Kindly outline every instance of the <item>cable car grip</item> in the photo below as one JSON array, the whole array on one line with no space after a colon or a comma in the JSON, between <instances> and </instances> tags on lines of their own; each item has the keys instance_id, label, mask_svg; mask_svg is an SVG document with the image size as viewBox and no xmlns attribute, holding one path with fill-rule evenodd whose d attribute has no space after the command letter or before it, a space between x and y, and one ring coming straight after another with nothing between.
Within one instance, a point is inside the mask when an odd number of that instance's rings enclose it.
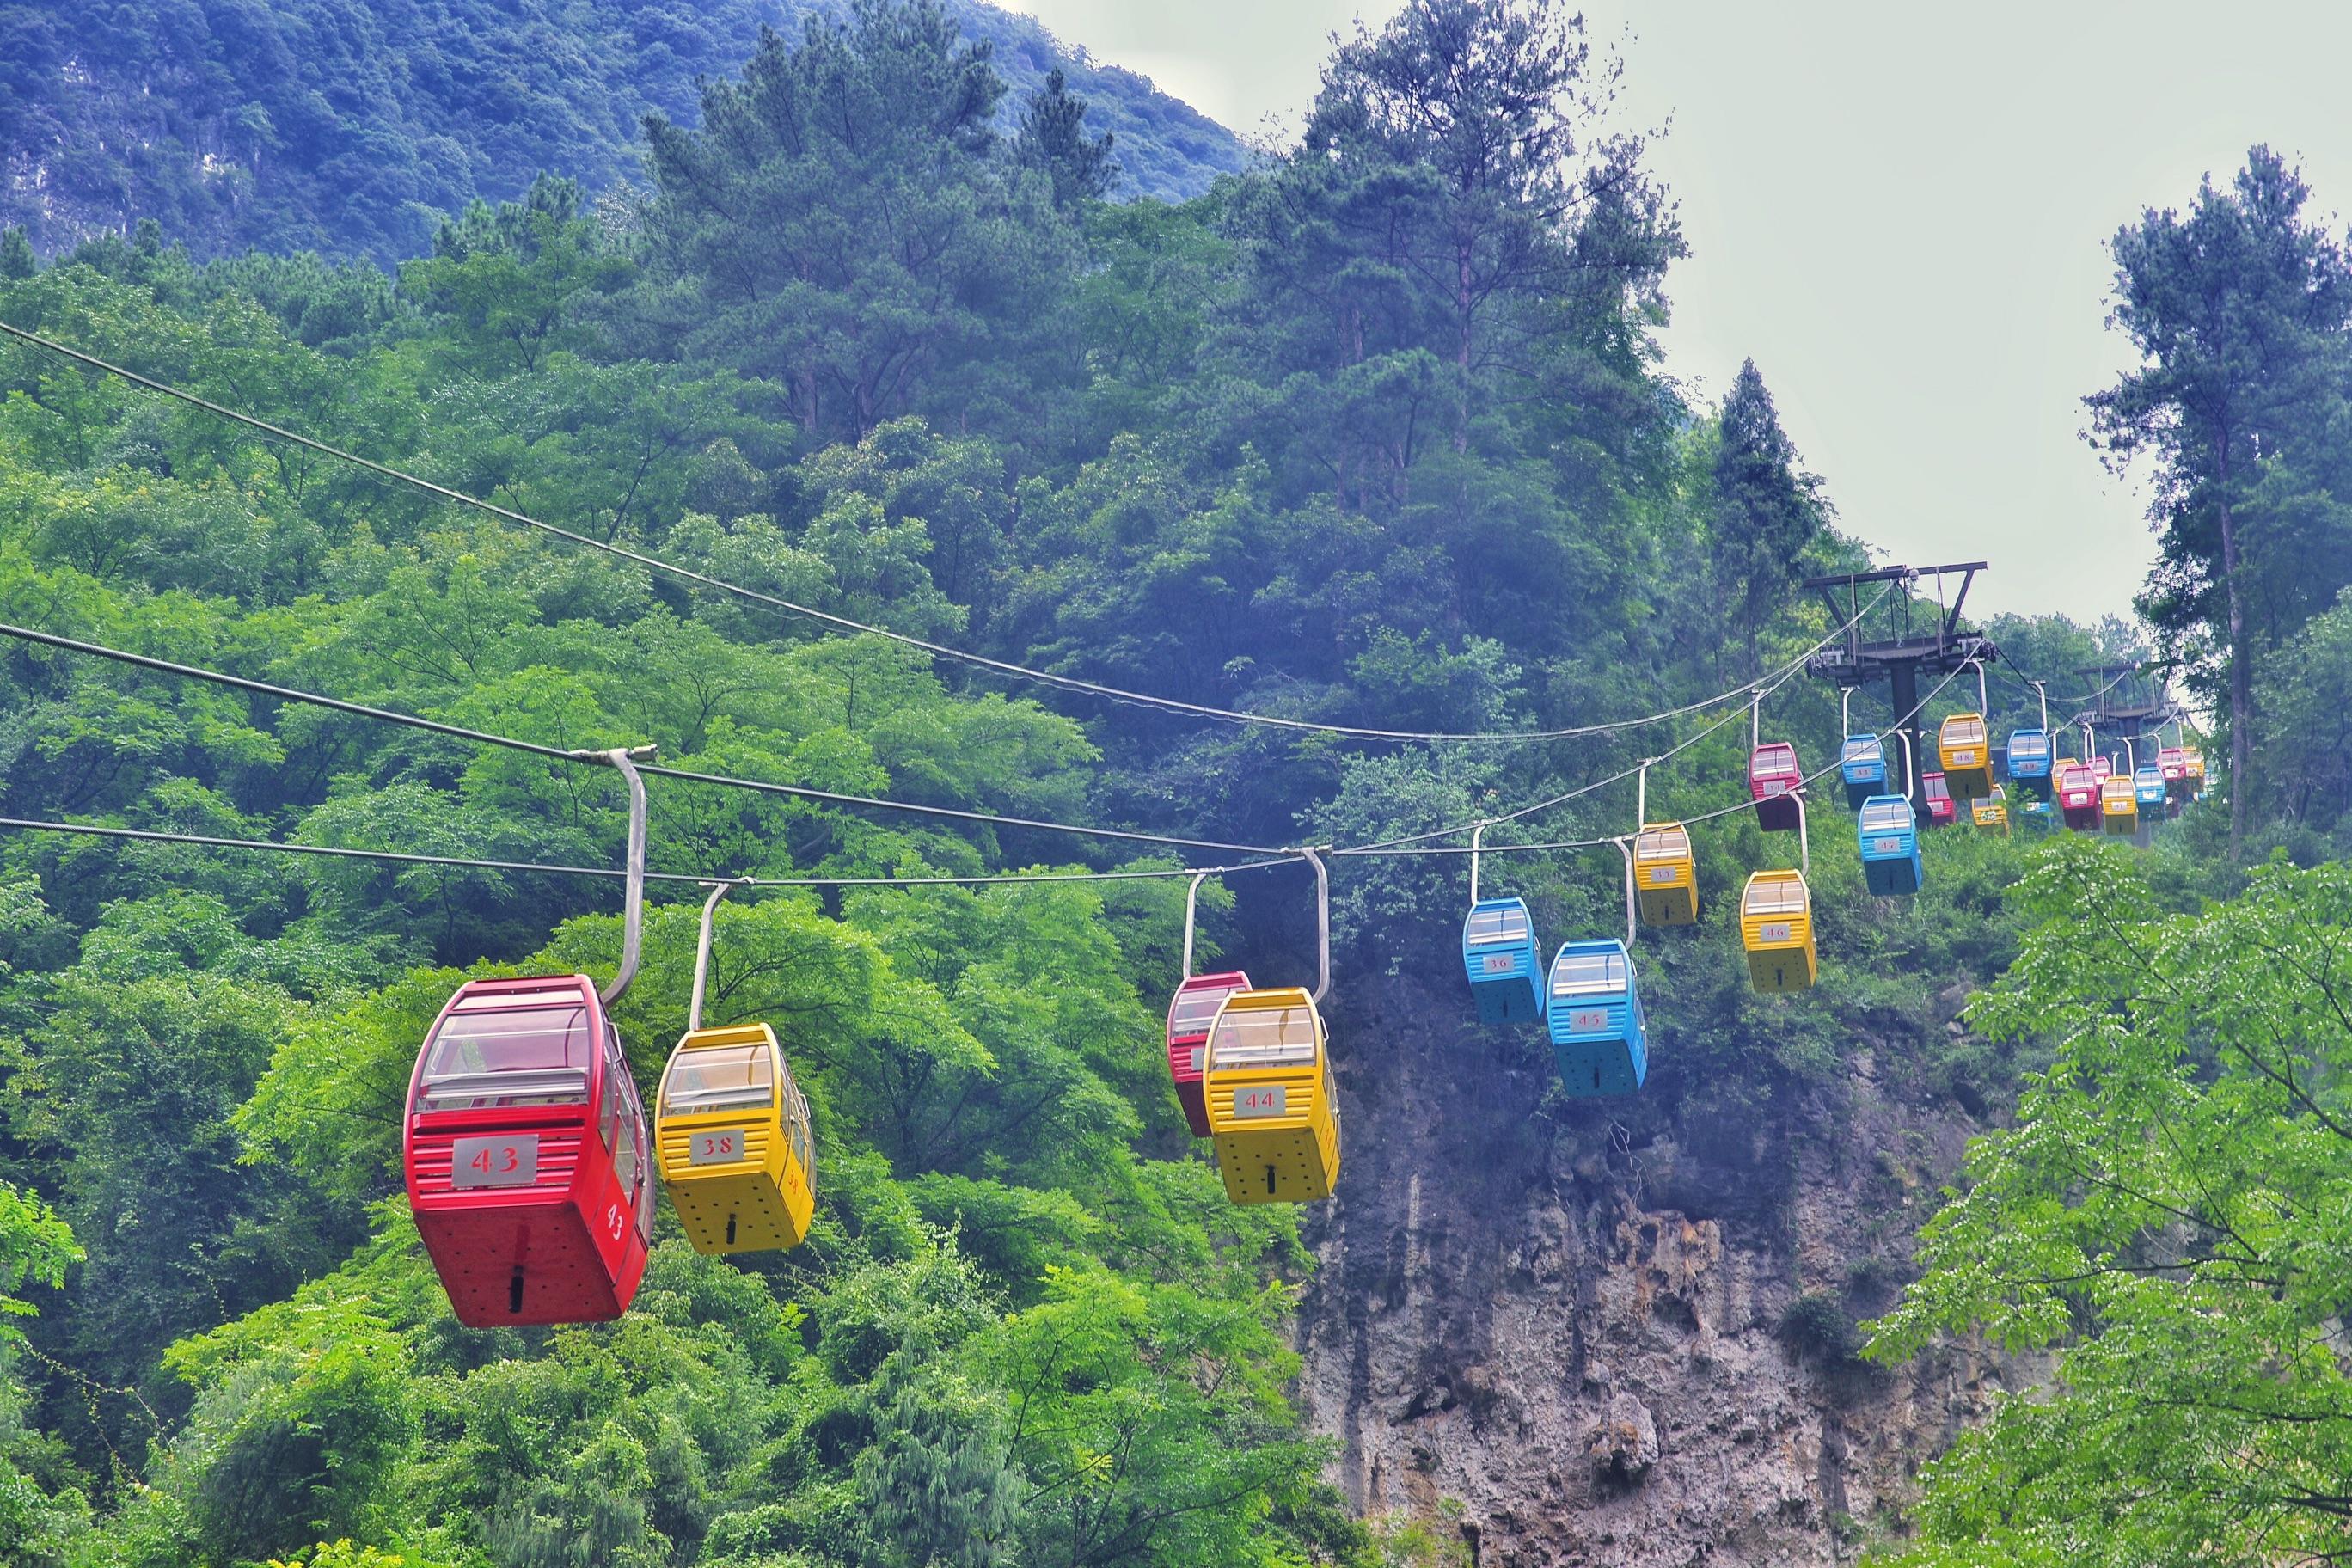
<instances>
[{"instance_id":1,"label":"cable car grip","mask_svg":"<svg viewBox=\"0 0 2352 1568\"><path fill-rule=\"evenodd\" d=\"M700 1029L707 980L713 944L715 908L731 888L754 886L754 879L746 877L713 883L701 912L697 955L690 994L688 1030L689 1034Z\"/></svg>"},{"instance_id":2,"label":"cable car grip","mask_svg":"<svg viewBox=\"0 0 2352 1568\"><path fill-rule=\"evenodd\" d=\"M1193 977L1193 970L1198 893L1203 882L1212 872L1203 870L1193 875L1189 883L1186 899L1180 984Z\"/></svg>"},{"instance_id":3,"label":"cable car grip","mask_svg":"<svg viewBox=\"0 0 2352 1568\"><path fill-rule=\"evenodd\" d=\"M1629 837L1622 837L1612 840L1619 849L1623 859L1625 904L1627 923L1625 942L1629 965L1637 937L1636 909L1636 879L1633 839Z\"/></svg>"},{"instance_id":4,"label":"cable car grip","mask_svg":"<svg viewBox=\"0 0 2352 1568\"><path fill-rule=\"evenodd\" d=\"M608 1006L620 1001L635 977L641 953L646 850L646 798L642 778L634 763L654 757L656 748L650 745L572 752L575 759L611 765L622 773L628 789L630 812L627 847L625 899L622 955L613 981L599 992L600 999Z\"/></svg>"},{"instance_id":5,"label":"cable car grip","mask_svg":"<svg viewBox=\"0 0 2352 1568\"><path fill-rule=\"evenodd\" d=\"M1310 1000L1318 1005L1325 999L1330 985L1330 933L1329 879L1328 867L1318 847L1301 847L1298 852L1315 869L1318 884L1318 980Z\"/></svg>"}]
</instances>

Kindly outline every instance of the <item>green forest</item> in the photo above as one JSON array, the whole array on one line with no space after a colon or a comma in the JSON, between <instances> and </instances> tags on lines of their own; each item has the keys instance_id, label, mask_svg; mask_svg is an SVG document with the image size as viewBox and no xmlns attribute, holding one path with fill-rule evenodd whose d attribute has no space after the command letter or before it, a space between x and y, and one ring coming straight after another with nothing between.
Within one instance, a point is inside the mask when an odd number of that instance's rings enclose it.
<instances>
[{"instance_id":1,"label":"green forest","mask_svg":"<svg viewBox=\"0 0 2352 1568\"><path fill-rule=\"evenodd\" d=\"M1872 564L1786 434L1757 364L1704 403L1665 374L1657 344L1685 237L1643 135L1610 128L1608 69L1562 6L1429 0L1334 47L1300 140L1178 200L1132 190L1131 141L1076 75L1013 72L934 0L856 0L839 22L709 36L699 91L625 128L644 184L602 191L572 130L479 149L499 173L389 201L444 204L410 252L391 218L220 228L184 204L65 249L0 233L0 322L486 504L467 505L10 337L0 344L0 624L564 750L652 745L664 766L834 798L654 778L645 968L614 1015L638 1083L652 1085L688 1015L703 879L827 879L735 896L718 910L709 1015L773 1024L814 1113L817 1215L793 1251L704 1257L665 1207L632 1310L610 1324L475 1331L457 1324L403 1196L401 1140L410 1068L437 1009L470 976L611 972L624 924L610 882L529 868L618 866L626 820L615 774L5 636L0 642L0 812L8 818L502 863L466 868L0 828L0 1567L499 1568L1459 1565L1477 1560L1454 1509L1357 1510L1298 1395L1297 1328L1337 1205L1235 1206L1178 1109L1161 1030L1185 936L1183 868L1420 837L1557 800L1492 832L1486 866L1559 935L1623 931L1617 850L1508 851L1632 832L1638 767L1651 819L1693 819L1705 918L1635 944L1652 1068L1641 1094L1610 1105L1564 1095L1539 1039L1476 1026L1462 981L1460 856L1332 856L1330 1052L1348 1116L1372 1115L1402 1041L1447 1040L1514 1087L1528 1139L1607 1163L1730 1126L1813 1137L1867 1040L1879 1074L1979 1127L1961 1170L1836 1289L1805 1289L1777 1325L1788 1356L1854 1390L1951 1342L1991 1345L2040 1374L1919 1467L1906 1505L1834 1522L1856 1552L1912 1564L2323 1562L2344 1551L2352 1021L2336 963L2352 932L2351 607L2352 264L2290 163L2261 146L2172 209L2116 216L2114 315L2137 368L2088 395L2085 423L2107 461L2152 479L2162 561L2131 624L1994 616L1986 717L2004 735L2102 663L2147 660L2210 718L2210 794L2140 845L2049 828L1927 833L1917 898L1868 898L1850 816L1821 791L1807 846L1822 982L1791 997L1752 993L1732 911L1748 872L1794 862L1743 804L1751 719L1818 770L1838 755L1840 697L1801 666L1844 630L1802 580ZM1318 964L1311 877L1294 862L1212 879L1196 964L1308 984ZM1971 675L1927 692L1928 722L1979 703ZM1544 739L1679 708L1659 724ZM1856 728L1901 717L1865 691Z\"/></svg>"}]
</instances>

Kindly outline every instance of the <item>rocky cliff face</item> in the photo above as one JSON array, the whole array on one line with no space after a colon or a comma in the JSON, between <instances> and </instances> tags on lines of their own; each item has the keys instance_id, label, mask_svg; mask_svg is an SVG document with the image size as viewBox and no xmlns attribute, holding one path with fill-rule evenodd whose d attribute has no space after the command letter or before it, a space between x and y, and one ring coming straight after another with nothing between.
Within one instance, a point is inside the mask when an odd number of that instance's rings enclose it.
<instances>
[{"instance_id":1,"label":"rocky cliff face","mask_svg":"<svg viewBox=\"0 0 2352 1568\"><path fill-rule=\"evenodd\" d=\"M1959 1159L1972 1122L1960 1107L1883 1088L1877 1061L1916 1042L1852 1041L1843 1081L1786 1090L1766 1115L1736 1123L1675 1113L1669 1041L1659 1042L1651 1084L1665 1105L1550 1100L1551 1058L1533 1042L1463 1026L1467 1003L1391 981L1357 994L1333 1025L1345 1121L1341 1194L1310 1223L1321 1265L1301 1311L1302 1396L1314 1424L1342 1443L1335 1479L1360 1511L1432 1513L1444 1498L1463 1504L1459 1527L1480 1568L1842 1563L1891 1528L1915 1470L1980 1409L2003 1366L1961 1351L1891 1373L1853 1361L1853 1320L1884 1310L1905 1279L1913 1231ZM1965 993L1957 987L1940 1004L1944 1029Z\"/></svg>"}]
</instances>

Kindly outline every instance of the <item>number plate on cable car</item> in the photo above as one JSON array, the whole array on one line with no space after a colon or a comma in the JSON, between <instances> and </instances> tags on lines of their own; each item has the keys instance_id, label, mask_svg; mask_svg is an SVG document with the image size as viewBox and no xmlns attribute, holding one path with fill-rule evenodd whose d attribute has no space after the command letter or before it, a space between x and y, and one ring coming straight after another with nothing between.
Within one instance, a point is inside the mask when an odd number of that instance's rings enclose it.
<instances>
[{"instance_id":1,"label":"number plate on cable car","mask_svg":"<svg viewBox=\"0 0 2352 1568\"><path fill-rule=\"evenodd\" d=\"M1205 1048L1202 1045L1191 1047L1189 1060L1189 1070L1196 1078L1202 1073Z\"/></svg>"},{"instance_id":2,"label":"number plate on cable car","mask_svg":"<svg viewBox=\"0 0 2352 1568\"><path fill-rule=\"evenodd\" d=\"M1604 1009L1571 1010L1569 1019L1570 1032L1578 1034L1606 1032L1610 1026L1609 1013Z\"/></svg>"},{"instance_id":3,"label":"number plate on cable car","mask_svg":"<svg viewBox=\"0 0 2352 1568\"><path fill-rule=\"evenodd\" d=\"M1788 787L1786 781L1778 780L1765 782L1762 787L1764 795L1769 796L1777 796L1786 794Z\"/></svg>"},{"instance_id":4,"label":"number plate on cable car","mask_svg":"<svg viewBox=\"0 0 2352 1568\"><path fill-rule=\"evenodd\" d=\"M739 1162L747 1157L748 1132L743 1129L698 1130L690 1135L688 1159L690 1166Z\"/></svg>"},{"instance_id":5,"label":"number plate on cable car","mask_svg":"<svg viewBox=\"0 0 2352 1568\"><path fill-rule=\"evenodd\" d=\"M1900 837L1879 837L1873 840L1872 853L1881 855L1898 855L1901 851L1902 847Z\"/></svg>"},{"instance_id":6,"label":"number plate on cable car","mask_svg":"<svg viewBox=\"0 0 2352 1568\"><path fill-rule=\"evenodd\" d=\"M1517 954L1502 953L1486 955L1483 960L1483 972L1488 975L1508 973L1517 965Z\"/></svg>"},{"instance_id":7,"label":"number plate on cable car","mask_svg":"<svg viewBox=\"0 0 2352 1568\"><path fill-rule=\"evenodd\" d=\"M534 1133L461 1137L453 1142L452 1188L458 1190L532 1185L538 1174L539 1137Z\"/></svg>"},{"instance_id":8,"label":"number plate on cable car","mask_svg":"<svg viewBox=\"0 0 2352 1568\"><path fill-rule=\"evenodd\" d=\"M1249 1086L1237 1089L1234 1102L1234 1114L1236 1119L1277 1117L1286 1113L1286 1085Z\"/></svg>"},{"instance_id":9,"label":"number plate on cable car","mask_svg":"<svg viewBox=\"0 0 2352 1568\"><path fill-rule=\"evenodd\" d=\"M1657 867L1650 869L1648 873L1648 880L1654 884L1672 884L1676 879L1676 868L1673 867Z\"/></svg>"},{"instance_id":10,"label":"number plate on cable car","mask_svg":"<svg viewBox=\"0 0 2352 1568\"><path fill-rule=\"evenodd\" d=\"M1762 924L1759 930L1759 941L1765 943L1784 942L1790 941L1791 927L1790 922L1783 921Z\"/></svg>"},{"instance_id":11,"label":"number plate on cable car","mask_svg":"<svg viewBox=\"0 0 2352 1568\"><path fill-rule=\"evenodd\" d=\"M1958 766L1967 766L1974 764L1977 760L1975 752L1971 750L1956 750L1953 754L1953 765Z\"/></svg>"}]
</instances>

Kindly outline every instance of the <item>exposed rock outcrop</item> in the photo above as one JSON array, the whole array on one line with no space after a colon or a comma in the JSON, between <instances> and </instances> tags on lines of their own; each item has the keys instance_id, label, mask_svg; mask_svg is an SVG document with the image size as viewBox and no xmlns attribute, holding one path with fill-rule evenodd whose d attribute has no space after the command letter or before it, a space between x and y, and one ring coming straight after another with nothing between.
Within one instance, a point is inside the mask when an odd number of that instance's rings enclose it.
<instances>
[{"instance_id":1,"label":"exposed rock outcrop","mask_svg":"<svg viewBox=\"0 0 2352 1568\"><path fill-rule=\"evenodd\" d=\"M1881 1091L1872 1049L1849 1050L1845 1082L1789 1092L1770 1113L1743 1125L1685 1124L1607 1101L1549 1100L1551 1060L1538 1047L1463 1027L1455 1009L1391 979L1354 995L1334 1031L1347 1131L1341 1194L1309 1221L1321 1265L1301 1312L1302 1396L1313 1423L1342 1442L1334 1479L1360 1510L1429 1513L1454 1498L1480 1567L1838 1564L1859 1556L1861 1535L1888 1530L1917 1467L1980 1410L2005 1370L1995 1359L1956 1352L1893 1373L1854 1360L1853 1319L1884 1310L1901 1287L1915 1227L1959 1158L1970 1123L1957 1105L1905 1103ZM1378 1017L1378 1051L1349 1052L1348 1022ZM1807 1334L1800 1300L1830 1323Z\"/></svg>"}]
</instances>

